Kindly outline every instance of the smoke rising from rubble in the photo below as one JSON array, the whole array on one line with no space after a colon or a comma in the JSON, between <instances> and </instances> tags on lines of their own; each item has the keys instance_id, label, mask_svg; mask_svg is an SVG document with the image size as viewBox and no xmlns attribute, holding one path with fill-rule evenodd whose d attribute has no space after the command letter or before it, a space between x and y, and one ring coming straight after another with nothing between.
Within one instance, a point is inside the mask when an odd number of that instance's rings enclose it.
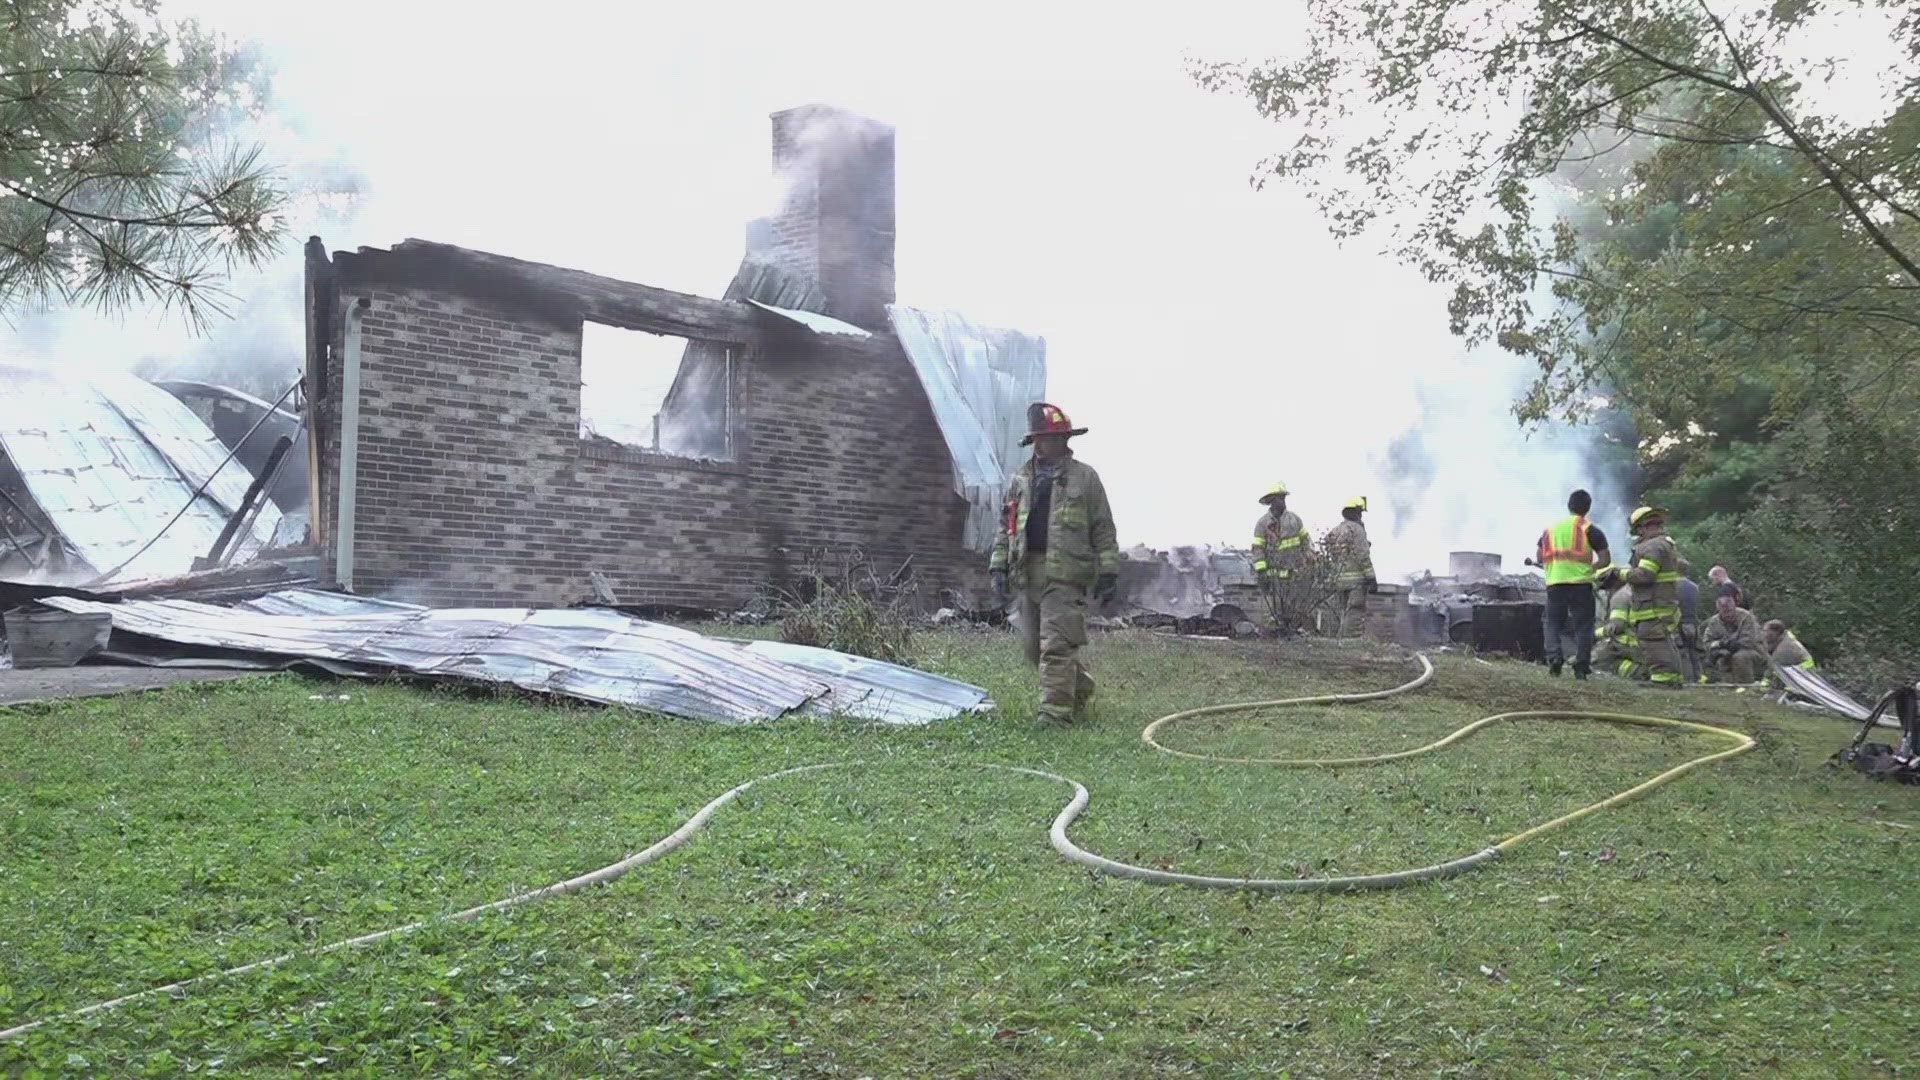
<instances>
[{"instance_id":1,"label":"smoke rising from rubble","mask_svg":"<svg viewBox=\"0 0 1920 1080\"><path fill-rule=\"evenodd\" d=\"M1505 573L1525 572L1522 563L1545 524L1563 513L1568 494L1578 487L1588 490L1595 500L1591 519L1612 538L1625 536L1625 518L1638 489L1630 445L1610 447L1603 429L1554 423L1523 431L1508 411L1514 396L1524 388L1529 372L1526 362L1491 346L1459 357L1439 371L1425 370L1413 376L1412 389L1418 412L1371 460L1388 509L1386 530L1374 527L1376 545L1387 539L1404 550L1426 552L1425 568L1444 573L1448 550L1473 550L1502 554Z\"/></svg>"}]
</instances>

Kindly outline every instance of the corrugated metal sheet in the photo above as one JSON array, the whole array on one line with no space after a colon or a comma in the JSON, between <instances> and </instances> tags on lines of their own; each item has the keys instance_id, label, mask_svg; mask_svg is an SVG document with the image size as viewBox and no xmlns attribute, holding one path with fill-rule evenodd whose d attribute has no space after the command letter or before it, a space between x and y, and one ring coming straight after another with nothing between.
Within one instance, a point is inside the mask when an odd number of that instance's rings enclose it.
<instances>
[{"instance_id":1,"label":"corrugated metal sheet","mask_svg":"<svg viewBox=\"0 0 1920 1080\"><path fill-rule=\"evenodd\" d=\"M912 668L826 649L759 639L746 645L751 651L777 661L809 670L836 683L835 698L812 703L808 709L898 724L923 724L971 711L979 711L991 707L987 692L980 687ZM839 701L839 688L849 683L864 691L853 701Z\"/></svg>"},{"instance_id":2,"label":"corrugated metal sheet","mask_svg":"<svg viewBox=\"0 0 1920 1080\"><path fill-rule=\"evenodd\" d=\"M1871 709L1862 705L1834 686L1816 671L1773 665L1772 669L1780 676L1786 689L1797 696L1853 721L1864 723L1872 713ZM1901 725L1890 710L1875 721L1877 726L1897 728Z\"/></svg>"},{"instance_id":3,"label":"corrugated metal sheet","mask_svg":"<svg viewBox=\"0 0 1920 1080\"><path fill-rule=\"evenodd\" d=\"M964 539L970 548L983 553L990 549L1008 479L1021 461L1026 406L1044 399L1046 383L1045 339L1015 331L980 327L955 312L934 312L893 305L887 308L890 321L928 396L953 460L955 490L970 504Z\"/></svg>"},{"instance_id":4,"label":"corrugated metal sheet","mask_svg":"<svg viewBox=\"0 0 1920 1080\"><path fill-rule=\"evenodd\" d=\"M790 320L816 333L867 338L872 336L869 331L832 317L814 312L780 307L748 297L746 302L758 308Z\"/></svg>"},{"instance_id":5,"label":"corrugated metal sheet","mask_svg":"<svg viewBox=\"0 0 1920 1080\"><path fill-rule=\"evenodd\" d=\"M308 615L342 617L418 612L428 610L421 606L348 594L309 589L287 589L239 603L234 608L269 615Z\"/></svg>"},{"instance_id":6,"label":"corrugated metal sheet","mask_svg":"<svg viewBox=\"0 0 1920 1080\"><path fill-rule=\"evenodd\" d=\"M236 461L219 467L229 451L185 404L161 389L130 376L103 374L72 378L14 365L0 365L0 445L21 474L29 494L72 548L98 572L114 568L162 530L210 474L215 477L207 489L166 533L118 576L120 581L188 572L194 559L207 553L254 478ZM244 562L271 543L280 523L280 513L270 504L263 508L248 535L237 538L235 562Z\"/></svg>"},{"instance_id":7,"label":"corrugated metal sheet","mask_svg":"<svg viewBox=\"0 0 1920 1080\"><path fill-rule=\"evenodd\" d=\"M799 709L863 717L899 724L922 724L985 706L986 691L927 673L823 650L709 638L687 629L639 620L610 610L436 609L295 588L226 608L186 601L130 601L108 604L66 597L48 597L40 602L65 611L109 613L116 631L183 645L400 670L426 676L477 680L691 718L738 722L772 718Z\"/></svg>"},{"instance_id":8,"label":"corrugated metal sheet","mask_svg":"<svg viewBox=\"0 0 1920 1080\"><path fill-rule=\"evenodd\" d=\"M828 683L801 670L758 657L737 645L602 610L424 609L344 616L274 615L183 601L131 601L109 604L51 597L43 603L68 611L105 611L113 617L115 629L178 644L328 660L405 671L420 675L503 683L534 691L647 709L692 718L742 722L780 716L832 691Z\"/></svg>"}]
</instances>

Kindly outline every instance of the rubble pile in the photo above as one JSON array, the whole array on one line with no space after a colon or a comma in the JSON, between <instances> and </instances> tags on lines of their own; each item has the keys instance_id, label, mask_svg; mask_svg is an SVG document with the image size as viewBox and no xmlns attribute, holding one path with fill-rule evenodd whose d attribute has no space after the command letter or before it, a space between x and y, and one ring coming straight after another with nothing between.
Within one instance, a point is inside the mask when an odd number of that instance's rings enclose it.
<instances>
[{"instance_id":1,"label":"rubble pile","mask_svg":"<svg viewBox=\"0 0 1920 1080\"><path fill-rule=\"evenodd\" d=\"M1413 609L1411 615L1421 636L1428 641L1481 645L1473 640L1477 609L1545 604L1545 579L1540 573L1502 573L1500 555L1459 551L1450 555L1449 573L1441 576L1426 572L1412 576L1408 603ZM1483 612L1481 623L1488 621Z\"/></svg>"},{"instance_id":2,"label":"rubble pile","mask_svg":"<svg viewBox=\"0 0 1920 1080\"><path fill-rule=\"evenodd\" d=\"M1247 613L1261 610L1257 581L1248 552L1205 545L1182 545L1162 551L1139 544L1123 552L1115 600L1096 609L1088 622L1095 627L1169 630L1178 634L1212 636L1250 636L1258 632Z\"/></svg>"}]
</instances>

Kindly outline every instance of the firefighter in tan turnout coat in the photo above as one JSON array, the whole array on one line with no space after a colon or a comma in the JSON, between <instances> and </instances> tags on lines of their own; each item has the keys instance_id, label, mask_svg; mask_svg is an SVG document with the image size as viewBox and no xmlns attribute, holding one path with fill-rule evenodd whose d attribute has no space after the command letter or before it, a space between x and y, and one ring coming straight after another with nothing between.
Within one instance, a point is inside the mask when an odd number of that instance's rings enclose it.
<instances>
[{"instance_id":1,"label":"firefighter in tan turnout coat","mask_svg":"<svg viewBox=\"0 0 1920 1080\"><path fill-rule=\"evenodd\" d=\"M1327 533L1324 543L1334 562L1335 570L1332 616L1337 620L1336 636L1344 637L1364 634L1367 614L1367 597L1377 589L1369 539L1362 518L1367 508L1366 497L1356 497L1347 501L1342 510L1343 521Z\"/></svg>"},{"instance_id":2,"label":"firefighter in tan turnout coat","mask_svg":"<svg viewBox=\"0 0 1920 1080\"><path fill-rule=\"evenodd\" d=\"M1287 508L1288 489L1284 483L1277 483L1258 501L1267 508L1254 526L1253 545L1254 569L1262 584L1268 586L1288 580L1307 555L1307 538L1302 521L1298 515Z\"/></svg>"},{"instance_id":3,"label":"firefighter in tan turnout coat","mask_svg":"<svg viewBox=\"0 0 1920 1080\"><path fill-rule=\"evenodd\" d=\"M1287 508L1288 489L1284 483L1276 483L1258 499L1266 509L1254 526L1252 541L1253 566L1259 586L1266 595L1278 631L1289 634L1294 628L1291 621L1298 617L1303 584L1294 581L1294 574L1305 562L1310 550L1309 541L1301 517Z\"/></svg>"},{"instance_id":4,"label":"firefighter in tan turnout coat","mask_svg":"<svg viewBox=\"0 0 1920 1080\"><path fill-rule=\"evenodd\" d=\"M1094 692L1094 682L1078 655L1086 640L1085 616L1089 594L1104 603L1116 592L1120 557L1114 523L1104 488L1095 470L1074 458L1067 440L1088 430L1074 427L1059 407L1038 402L1028 407L1028 433L1021 445L1034 445L1033 456L1012 479L990 563L996 599L1005 602L1011 588L1019 590L1019 614L1027 661L1038 666L1040 678L1039 719L1044 723L1068 723L1077 718Z\"/></svg>"},{"instance_id":5,"label":"firefighter in tan turnout coat","mask_svg":"<svg viewBox=\"0 0 1920 1080\"><path fill-rule=\"evenodd\" d=\"M1682 619L1679 604L1678 582L1687 572L1687 564L1671 537L1665 532L1665 510L1643 505L1632 512L1628 523L1636 538L1628 562L1611 566L1605 585L1625 584L1630 589L1625 628L1635 642L1629 654L1635 670L1642 670L1654 686L1675 687L1683 685L1680 655L1675 647Z\"/></svg>"}]
</instances>

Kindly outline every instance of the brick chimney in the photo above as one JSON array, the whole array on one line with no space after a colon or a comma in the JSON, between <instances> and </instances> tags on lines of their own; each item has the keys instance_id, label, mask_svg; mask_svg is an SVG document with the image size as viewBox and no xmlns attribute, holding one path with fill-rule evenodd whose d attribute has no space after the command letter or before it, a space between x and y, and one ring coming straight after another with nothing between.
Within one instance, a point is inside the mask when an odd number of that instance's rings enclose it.
<instances>
[{"instance_id":1,"label":"brick chimney","mask_svg":"<svg viewBox=\"0 0 1920 1080\"><path fill-rule=\"evenodd\" d=\"M785 191L783 202L773 218L756 220L748 226L748 255L814 279L827 297L829 314L864 327L882 328L886 321L884 306L895 300L895 134L890 125L825 105L807 105L772 114L773 174Z\"/></svg>"}]
</instances>

